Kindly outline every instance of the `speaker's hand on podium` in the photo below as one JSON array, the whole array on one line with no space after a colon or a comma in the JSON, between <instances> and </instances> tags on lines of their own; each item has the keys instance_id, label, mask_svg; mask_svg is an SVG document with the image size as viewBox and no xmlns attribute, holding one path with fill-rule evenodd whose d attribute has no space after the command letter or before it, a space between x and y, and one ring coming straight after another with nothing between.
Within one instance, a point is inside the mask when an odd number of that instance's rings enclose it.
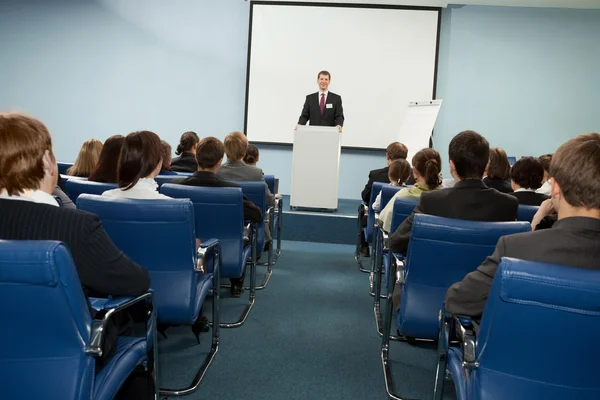
<instances>
[{"instance_id":1,"label":"speaker's hand on podium","mask_svg":"<svg viewBox=\"0 0 600 400\"><path fill-rule=\"evenodd\" d=\"M337 125L338 130L341 134L342 130L342 126L341 125Z\"/></svg>"}]
</instances>

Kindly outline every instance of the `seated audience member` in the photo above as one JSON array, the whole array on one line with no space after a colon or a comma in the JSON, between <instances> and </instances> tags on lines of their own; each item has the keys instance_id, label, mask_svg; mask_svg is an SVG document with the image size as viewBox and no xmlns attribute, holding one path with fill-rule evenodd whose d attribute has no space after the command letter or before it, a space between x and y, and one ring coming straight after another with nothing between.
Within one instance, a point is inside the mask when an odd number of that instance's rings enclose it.
<instances>
[{"instance_id":1,"label":"seated audience member","mask_svg":"<svg viewBox=\"0 0 600 400\"><path fill-rule=\"evenodd\" d=\"M470 316L477 320L481 318L501 256L586 269L600 269L600 180L600 133L591 133L578 136L568 141L559 148L554 156L550 167L552 203L558 214L558 221L549 229L509 235L499 239L495 252L480 265L477 270L466 275L463 280L451 286L446 295L446 309L452 313Z\"/></svg>"},{"instance_id":2,"label":"seated audience member","mask_svg":"<svg viewBox=\"0 0 600 400\"><path fill-rule=\"evenodd\" d=\"M82 177L88 178L90 174L94 169L98 162L100 153L102 149L102 142L95 139L90 139L85 141L82 146L76 160L73 165L67 170L67 174L71 176Z\"/></svg>"},{"instance_id":3,"label":"seated audience member","mask_svg":"<svg viewBox=\"0 0 600 400\"><path fill-rule=\"evenodd\" d=\"M259 160L259 149L254 145L249 144L245 155L243 159L244 163L251 166L256 166Z\"/></svg>"},{"instance_id":4,"label":"seated audience member","mask_svg":"<svg viewBox=\"0 0 600 400\"><path fill-rule=\"evenodd\" d=\"M177 172L187 172L192 173L198 170L198 166L195 157L198 144L200 140L197 134L191 130L183 134L180 139L180 142L177 147L175 154L179 156L171 160L171 170Z\"/></svg>"},{"instance_id":5,"label":"seated audience member","mask_svg":"<svg viewBox=\"0 0 600 400\"><path fill-rule=\"evenodd\" d=\"M117 169L119 157L124 139L126 138L121 135L115 135L108 138L105 142L100 153L99 160L95 168L89 176L88 180L91 181L106 183L117 183Z\"/></svg>"},{"instance_id":6,"label":"seated audience member","mask_svg":"<svg viewBox=\"0 0 600 400\"><path fill-rule=\"evenodd\" d=\"M533 157L523 157L516 162L512 167L510 173L512 189L515 191L511 194L518 199L520 205L540 206L543 201L549 199L549 196L534 191L542 185L542 181L544 174L544 170L542 165L539 160Z\"/></svg>"},{"instance_id":7,"label":"seated audience member","mask_svg":"<svg viewBox=\"0 0 600 400\"><path fill-rule=\"evenodd\" d=\"M484 173L483 181L486 186L497 190L504 193L510 193L513 191L509 180L510 174L510 164L504 149L497 147L499 148L490 148L490 153L489 162Z\"/></svg>"},{"instance_id":8,"label":"seated audience member","mask_svg":"<svg viewBox=\"0 0 600 400\"><path fill-rule=\"evenodd\" d=\"M125 137L119 159L117 171L118 182L118 188L106 191L102 194L108 196L135 199L168 199L171 198L158 192L158 185L154 179L158 174L162 166L162 150L160 138L155 133L148 131L139 131L131 133Z\"/></svg>"},{"instance_id":9,"label":"seated audience member","mask_svg":"<svg viewBox=\"0 0 600 400\"><path fill-rule=\"evenodd\" d=\"M38 120L20 113L0 113L0 240L53 240L65 242L71 252L78 275L85 294L91 297L126 296L138 296L148 291L150 284L150 276L146 270L132 261L115 246L103 228L98 216L79 210L61 207L51 195L56 186L58 174L58 169L52 149L51 137L45 125ZM113 355L116 344L118 327L109 325L112 333L107 333L102 361Z\"/></svg>"},{"instance_id":10,"label":"seated audience member","mask_svg":"<svg viewBox=\"0 0 600 400\"><path fill-rule=\"evenodd\" d=\"M403 159L399 159L392 162L389 167L388 178L389 176L389 186L406 186L406 181L411 174L411 170L410 165L407 161ZM382 191L379 191L378 195L373 203L372 207L374 211L379 212L380 210Z\"/></svg>"},{"instance_id":11,"label":"seated audience member","mask_svg":"<svg viewBox=\"0 0 600 400\"><path fill-rule=\"evenodd\" d=\"M454 137L449 144L449 157L450 171L456 183L452 188L421 193L420 201L413 214L406 219L390 237L390 249L394 252L406 253L408 246L415 212L443 217L477 221L514 221L517 215L518 201L512 196L487 187L482 181L483 174L489 159L489 145L486 139L474 131L463 131Z\"/></svg>"},{"instance_id":12,"label":"seated audience member","mask_svg":"<svg viewBox=\"0 0 600 400\"><path fill-rule=\"evenodd\" d=\"M240 187L238 184L220 179L216 174L221 166L225 151L225 147L219 139L212 137L203 138L197 145L196 159L198 164L198 170L191 177L174 179L173 183L192 186L209 187ZM263 220L261 210L244 196L243 204L244 214L244 219L259 223ZM240 297L244 290L243 288L245 273L242 277L230 279L231 283L231 293L233 297Z\"/></svg>"},{"instance_id":13,"label":"seated audience member","mask_svg":"<svg viewBox=\"0 0 600 400\"><path fill-rule=\"evenodd\" d=\"M398 191L388 203L378 217L382 221L384 230L388 232L391 227L394 203L395 199L400 198L420 198L421 193L439 189L441 182L440 178L441 166L441 158L439 153L435 149L427 148L418 152L414 155L412 160L413 170L413 174L416 182L414 186L409 188L405 188Z\"/></svg>"},{"instance_id":14,"label":"seated audience member","mask_svg":"<svg viewBox=\"0 0 600 400\"><path fill-rule=\"evenodd\" d=\"M75 205L62 189L57 185L52 192L52 196L56 199L59 206L62 207L74 209L77 207Z\"/></svg>"},{"instance_id":15,"label":"seated audience member","mask_svg":"<svg viewBox=\"0 0 600 400\"><path fill-rule=\"evenodd\" d=\"M544 174L542 186L535 191L542 194L549 195L551 194L550 174L549 176L550 166L553 155L551 154L546 154L539 157L538 159L541 163L544 169Z\"/></svg>"},{"instance_id":16,"label":"seated audience member","mask_svg":"<svg viewBox=\"0 0 600 400\"><path fill-rule=\"evenodd\" d=\"M171 147L166 141L162 140L161 142L162 154L162 161L163 159L161 170L158 175L177 175L177 173L171 170Z\"/></svg>"}]
</instances>

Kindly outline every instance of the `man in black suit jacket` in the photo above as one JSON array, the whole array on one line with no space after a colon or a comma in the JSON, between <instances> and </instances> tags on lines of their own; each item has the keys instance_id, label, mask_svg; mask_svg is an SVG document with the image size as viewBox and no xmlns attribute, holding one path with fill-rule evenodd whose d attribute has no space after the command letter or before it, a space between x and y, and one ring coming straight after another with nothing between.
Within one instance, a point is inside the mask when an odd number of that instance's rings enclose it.
<instances>
[{"instance_id":1,"label":"man in black suit jacket","mask_svg":"<svg viewBox=\"0 0 600 400\"><path fill-rule=\"evenodd\" d=\"M594 133L577 136L560 147L551 162L550 173L552 180L552 201L558 214L558 221L549 229L505 236L500 239L492 256L488 257L477 270L466 275L463 281L456 283L450 287L446 295L446 309L452 313L470 316L477 320L481 318L497 268L502 257L510 257L533 261L590 269L600 270L600 184L598 178L600 174L600 134Z\"/></svg>"},{"instance_id":2,"label":"man in black suit jacket","mask_svg":"<svg viewBox=\"0 0 600 400\"><path fill-rule=\"evenodd\" d=\"M514 164L510 171L511 184L513 192L512 195L518 199L520 205L540 206L542 202L550 198L550 197L542 193L537 193L535 190L541 187L544 176L544 168L542 164L537 158L531 157L523 157Z\"/></svg>"},{"instance_id":3,"label":"man in black suit jacket","mask_svg":"<svg viewBox=\"0 0 600 400\"><path fill-rule=\"evenodd\" d=\"M361 194L363 202L368 203L370 199L372 186L374 182L390 183L388 175L389 169L389 165L394 161L400 159L406 159L408 154L408 148L403 144L399 142L395 142L388 145L386 149L386 160L387 164L384 168L372 170L369 173L368 181L365 186ZM414 177L411 175L405 184L409 185L414 184Z\"/></svg>"},{"instance_id":4,"label":"man in black suit jacket","mask_svg":"<svg viewBox=\"0 0 600 400\"><path fill-rule=\"evenodd\" d=\"M43 123L31 117L17 113L0 113L0 170L4 172L0 179L0 240L53 240L65 242L71 252L78 275L85 294L94 297L123 296L137 296L147 292L150 285L150 276L146 270L132 261L117 248L104 230L98 217L86 212L70 208L60 207L51 194L56 185L59 174L55 158L53 154L50 135ZM118 325L108 324L102 362L112 355L116 346Z\"/></svg>"},{"instance_id":5,"label":"man in black suit jacket","mask_svg":"<svg viewBox=\"0 0 600 400\"><path fill-rule=\"evenodd\" d=\"M240 187L238 184L220 179L216 174L220 167L225 153L225 148L223 143L218 139L214 137L208 137L201 140L198 145L196 155L196 160L198 164L198 170L191 177L174 179L172 183L192 186L209 187ZM262 220L262 212L256 205L244 196L243 199L244 219L260 223ZM235 297L240 297L243 292L245 273L245 269L242 277L230 279L231 283L231 294Z\"/></svg>"},{"instance_id":6,"label":"man in black suit jacket","mask_svg":"<svg viewBox=\"0 0 600 400\"><path fill-rule=\"evenodd\" d=\"M406 253L408 246L415 212L450 218L479 221L514 221L517 215L518 201L514 197L489 188L481 181L489 156L489 145L486 139L474 131L464 131L455 136L449 144L450 171L456 183L452 188L422 193L419 203L415 210L398 228L390 237L390 249L394 252Z\"/></svg>"},{"instance_id":7,"label":"man in black suit jacket","mask_svg":"<svg viewBox=\"0 0 600 400\"><path fill-rule=\"evenodd\" d=\"M300 118L299 119L296 128L300 125L306 125L310 120L310 125L317 126L336 126L341 133L344 121L344 117L341 97L334 93L328 91L331 76L328 71L319 71L317 82L319 86L319 91L315 93L307 95Z\"/></svg>"}]
</instances>

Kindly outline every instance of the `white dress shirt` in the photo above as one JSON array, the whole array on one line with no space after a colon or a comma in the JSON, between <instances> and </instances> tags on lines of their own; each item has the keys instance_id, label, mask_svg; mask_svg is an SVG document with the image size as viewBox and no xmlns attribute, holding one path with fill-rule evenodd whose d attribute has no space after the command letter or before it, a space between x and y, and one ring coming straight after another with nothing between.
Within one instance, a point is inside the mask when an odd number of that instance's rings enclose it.
<instances>
[{"instance_id":1,"label":"white dress shirt","mask_svg":"<svg viewBox=\"0 0 600 400\"><path fill-rule=\"evenodd\" d=\"M34 202L36 203L52 205L52 206L59 207L59 205L55 198L51 195L45 192L38 190L28 191L22 194L18 195L9 195L5 189L0 192L0 198L4 199L26 201Z\"/></svg>"},{"instance_id":2,"label":"white dress shirt","mask_svg":"<svg viewBox=\"0 0 600 400\"><path fill-rule=\"evenodd\" d=\"M150 178L141 178L132 188L125 190L121 188L112 189L104 192L102 195L124 198L135 199L171 199L171 197L158 193L158 185L154 179Z\"/></svg>"},{"instance_id":3,"label":"white dress shirt","mask_svg":"<svg viewBox=\"0 0 600 400\"><path fill-rule=\"evenodd\" d=\"M544 194L550 196L551 194L551 187L550 180L549 180L545 182L544 182L540 188L534 192Z\"/></svg>"},{"instance_id":4,"label":"white dress shirt","mask_svg":"<svg viewBox=\"0 0 600 400\"><path fill-rule=\"evenodd\" d=\"M535 190L530 188L520 188L516 190L515 189L513 193L520 192L535 192Z\"/></svg>"}]
</instances>

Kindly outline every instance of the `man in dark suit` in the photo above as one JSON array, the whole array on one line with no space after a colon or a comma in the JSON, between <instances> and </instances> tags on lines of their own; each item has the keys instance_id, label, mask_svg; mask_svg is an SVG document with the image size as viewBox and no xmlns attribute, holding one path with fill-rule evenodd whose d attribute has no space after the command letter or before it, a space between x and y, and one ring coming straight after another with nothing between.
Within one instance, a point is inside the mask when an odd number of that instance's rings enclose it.
<instances>
[{"instance_id":1,"label":"man in dark suit","mask_svg":"<svg viewBox=\"0 0 600 400\"><path fill-rule=\"evenodd\" d=\"M88 296L98 297L119 296L137 296L147 292L150 285L149 273L126 256L115 246L103 228L98 216L83 211L59 206L52 196L59 175L49 132L43 123L31 117L17 113L0 113L0 198L0 240L54 240L64 242L70 250L84 293ZM116 346L118 325L108 324L102 362L112 355Z\"/></svg>"},{"instance_id":2,"label":"man in dark suit","mask_svg":"<svg viewBox=\"0 0 600 400\"><path fill-rule=\"evenodd\" d=\"M501 256L589 269L600 269L600 180L600 134L592 133L575 137L560 147L554 156L550 168L552 201L558 214L558 221L549 229L505 236L500 239L492 256L488 257L477 270L466 275L463 281L456 283L450 287L446 295L446 309L452 313L470 316L477 320L481 318Z\"/></svg>"},{"instance_id":3,"label":"man in dark suit","mask_svg":"<svg viewBox=\"0 0 600 400\"><path fill-rule=\"evenodd\" d=\"M513 191L512 195L518 199L520 205L540 206L542 202L550 198L550 197L542 193L537 193L536 190L541 187L544 176L544 168L542 164L537 158L531 157L523 157L516 162L512 167L510 171L511 187Z\"/></svg>"},{"instance_id":4,"label":"man in dark suit","mask_svg":"<svg viewBox=\"0 0 600 400\"><path fill-rule=\"evenodd\" d=\"M450 218L478 221L514 221L517 215L518 201L514 197L489 188L481 181L489 158L489 145L486 139L474 131L464 131L455 136L449 144L449 157L450 171L456 183L452 188L422 193L419 203L412 215L407 218L390 237L390 249L394 252L406 253L408 246L415 212Z\"/></svg>"},{"instance_id":5,"label":"man in dark suit","mask_svg":"<svg viewBox=\"0 0 600 400\"><path fill-rule=\"evenodd\" d=\"M330 83L331 76L328 71L320 71L318 75L317 81L319 88L318 92L307 95L301 115L296 126L296 130L301 125L306 125L310 120L310 125L317 126L336 126L341 133L344 121L344 117L341 97L334 93L328 91L328 87Z\"/></svg>"},{"instance_id":6,"label":"man in dark suit","mask_svg":"<svg viewBox=\"0 0 600 400\"><path fill-rule=\"evenodd\" d=\"M216 174L221 166L225 152L224 144L218 139L214 137L206 137L199 142L196 153L196 160L198 164L198 170L191 177L174 179L173 183L192 186L209 187L240 187L238 184L220 179ZM244 220L261 223L262 219L262 212L256 205L244 196L243 198ZM242 277L230 279L231 283L231 293L233 297L240 297L243 292L245 273L245 269Z\"/></svg>"}]
</instances>

